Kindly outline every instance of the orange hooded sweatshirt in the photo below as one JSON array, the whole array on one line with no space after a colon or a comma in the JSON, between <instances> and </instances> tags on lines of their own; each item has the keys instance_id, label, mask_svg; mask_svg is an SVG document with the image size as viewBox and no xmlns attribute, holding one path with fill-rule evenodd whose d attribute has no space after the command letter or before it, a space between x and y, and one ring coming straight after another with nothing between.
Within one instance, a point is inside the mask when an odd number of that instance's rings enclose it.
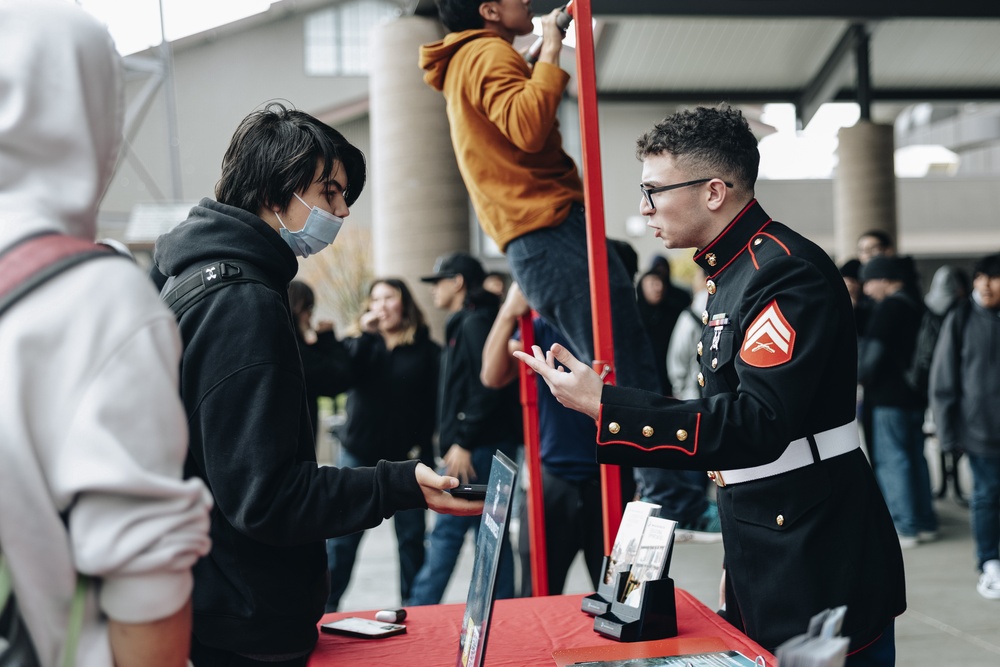
<instances>
[{"instance_id":1,"label":"orange hooded sweatshirt","mask_svg":"<svg viewBox=\"0 0 1000 667\"><path fill-rule=\"evenodd\" d=\"M448 34L443 40L420 47L420 67L425 70L424 81L445 95L452 140L461 174L483 229L503 251L510 241L536 229L556 226L566 218L573 202L583 203L583 187L574 162L564 151L555 113L570 76L555 65L539 62L531 69L522 56L503 38L489 30L469 30Z\"/></svg>"}]
</instances>

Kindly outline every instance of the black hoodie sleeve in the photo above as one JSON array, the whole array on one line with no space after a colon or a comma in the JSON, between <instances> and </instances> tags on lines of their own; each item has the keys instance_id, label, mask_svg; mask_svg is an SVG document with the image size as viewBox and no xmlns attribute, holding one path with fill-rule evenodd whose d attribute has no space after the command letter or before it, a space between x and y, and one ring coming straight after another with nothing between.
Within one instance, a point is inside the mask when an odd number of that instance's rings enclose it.
<instances>
[{"instance_id":1,"label":"black hoodie sleeve","mask_svg":"<svg viewBox=\"0 0 1000 667\"><path fill-rule=\"evenodd\" d=\"M426 506L414 473L416 462L381 463L375 468L342 469L317 466L305 389L292 324L279 294L259 284L241 284L220 290L191 309L180 321L185 348L182 366L182 393L189 417L191 436L188 472L204 478L216 499L216 510L237 532L265 544L284 546L308 543L372 527L399 510Z\"/></svg>"}]
</instances>

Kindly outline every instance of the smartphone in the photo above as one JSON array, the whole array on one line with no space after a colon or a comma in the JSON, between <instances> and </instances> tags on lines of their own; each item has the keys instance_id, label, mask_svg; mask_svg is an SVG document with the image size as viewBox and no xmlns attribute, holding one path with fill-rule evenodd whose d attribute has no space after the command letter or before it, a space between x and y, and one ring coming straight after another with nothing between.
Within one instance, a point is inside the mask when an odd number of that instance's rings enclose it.
<instances>
[{"instance_id":1,"label":"smartphone","mask_svg":"<svg viewBox=\"0 0 1000 667\"><path fill-rule=\"evenodd\" d=\"M487 484L461 484L448 491L455 497L472 500L484 500L487 492Z\"/></svg>"},{"instance_id":2,"label":"smartphone","mask_svg":"<svg viewBox=\"0 0 1000 667\"><path fill-rule=\"evenodd\" d=\"M323 632L342 634L355 637L374 639L388 637L406 632L406 626L401 624L389 623L357 617L351 617L320 625Z\"/></svg>"}]
</instances>

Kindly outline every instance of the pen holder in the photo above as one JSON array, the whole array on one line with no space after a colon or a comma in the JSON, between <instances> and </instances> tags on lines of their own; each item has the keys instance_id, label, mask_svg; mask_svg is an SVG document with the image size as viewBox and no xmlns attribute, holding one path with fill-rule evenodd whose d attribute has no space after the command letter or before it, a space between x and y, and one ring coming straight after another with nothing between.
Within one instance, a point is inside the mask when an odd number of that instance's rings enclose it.
<instances>
[{"instance_id":1,"label":"pen holder","mask_svg":"<svg viewBox=\"0 0 1000 667\"><path fill-rule=\"evenodd\" d=\"M612 583L606 583L606 575L609 565L610 556L604 556L601 571L602 575L600 583L596 592L583 598L580 610L592 616L596 616L608 612L613 601L619 599L628 576L624 578L617 574Z\"/></svg>"},{"instance_id":2,"label":"pen holder","mask_svg":"<svg viewBox=\"0 0 1000 667\"><path fill-rule=\"evenodd\" d=\"M674 585L673 580L668 577L663 579L647 581L642 584L639 603L636 607L619 602L617 597L612 601L609 611L595 617L594 631L604 636L624 642L649 641L677 636L677 620ZM619 577L622 590L627 579L627 573L621 573Z\"/></svg>"}]
</instances>

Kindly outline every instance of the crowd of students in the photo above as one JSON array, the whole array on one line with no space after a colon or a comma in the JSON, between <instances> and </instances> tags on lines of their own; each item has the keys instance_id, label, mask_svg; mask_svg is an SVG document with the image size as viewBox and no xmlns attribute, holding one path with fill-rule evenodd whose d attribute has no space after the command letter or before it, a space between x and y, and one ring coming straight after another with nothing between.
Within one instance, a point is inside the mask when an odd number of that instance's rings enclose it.
<instances>
[{"instance_id":1,"label":"crowd of students","mask_svg":"<svg viewBox=\"0 0 1000 667\"><path fill-rule=\"evenodd\" d=\"M0 441L5 465L0 466L0 568L9 574L26 647L44 665L68 660L90 665L305 665L316 643L318 618L339 604L363 531L394 515L400 550L401 598L410 605L439 602L467 531L477 528L483 504L446 493L461 482L486 479L494 451L513 453L521 438L512 360L530 365L553 398L543 411L542 468L550 536L550 592L560 590L569 558L582 548L596 582L597 461L634 468L637 497L653 500L690 531L720 537L727 548L721 614L768 650L804 631L814 610L846 604L851 667L894 663L894 620L906 607L901 549L934 538L937 530L923 450L924 412L929 400L942 444L969 457L974 479L971 508L981 595L1000 599L1000 444L998 440L1000 255L985 256L974 268L971 297L957 297L950 308L917 289L912 262L893 255L889 237L875 233L859 242L860 295L853 300L827 253L766 213L754 194L760 154L746 118L734 107L697 108L670 115L638 139L635 149L642 168L639 210L665 248L693 248L705 288L700 330L679 335L698 394L684 396L668 372L669 343L690 302L656 266L640 279L614 250L608 255L612 323L618 386L610 386L590 367L594 355L582 183L562 144L554 113L570 77L557 66L563 38L555 11L542 18L543 46L533 68L512 47L513 38L532 31L530 4L519 0L437 0L448 35L419 51L426 82L445 96L456 155L481 224L505 253L515 282L504 300L485 289L486 271L464 252L443 256L426 278L435 305L449 314L441 347L432 341L407 284L390 276L374 281L354 335L338 340L330 327L312 320L313 294L294 280L301 259L327 249L366 186L366 157L341 134L305 112L272 101L245 117L232 135L215 190L156 243L149 280L130 262L95 245L96 212L119 153L124 113L120 60L104 26L62 0L0 0L0 260L44 249L0 278L29 278L0 325ZM339 466L316 465L317 396L347 391L348 422ZM940 320L924 381L913 365L928 310ZM520 346L511 323L532 307L546 348ZM513 552L505 544L497 595L515 594ZM855 421L858 377L865 391L861 416L872 465L862 455ZM588 531L577 542L562 541L568 512ZM45 263L70 245L73 263ZM704 470L715 483L716 503L709 503ZM426 508L439 515L425 541Z\"/></svg>"},{"instance_id":2,"label":"crowd of students","mask_svg":"<svg viewBox=\"0 0 1000 667\"><path fill-rule=\"evenodd\" d=\"M883 231L870 231L858 238L858 258L844 263L840 269L854 302L860 349L859 379L862 389L861 413L869 456L890 509L901 546L908 549L938 539L938 524L933 504L934 496L944 497L949 479L953 481L958 501L965 503L956 472L959 459L966 454L974 483L969 504L976 550L977 591L987 599L1000 599L1000 477L995 466L1000 459L1000 438L996 437L1000 357L1000 253L985 255L974 262L971 280L962 268L946 264L935 270L925 294L912 257L898 255L892 237ZM933 494L925 445L928 435L936 436L941 454L941 490Z\"/></svg>"}]
</instances>

